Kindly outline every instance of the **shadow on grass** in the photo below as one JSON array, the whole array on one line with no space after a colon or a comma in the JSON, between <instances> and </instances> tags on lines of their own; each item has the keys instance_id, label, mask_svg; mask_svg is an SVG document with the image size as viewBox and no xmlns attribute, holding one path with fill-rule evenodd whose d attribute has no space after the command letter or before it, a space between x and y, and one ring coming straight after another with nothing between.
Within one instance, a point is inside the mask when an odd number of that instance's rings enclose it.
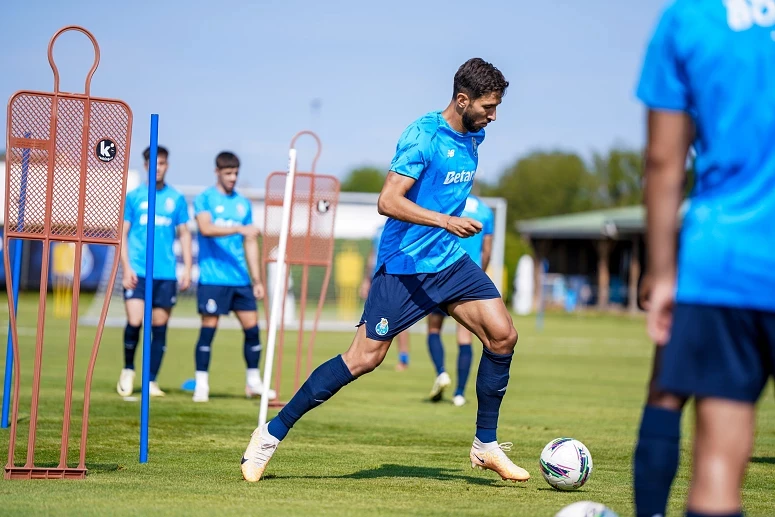
<instances>
[{"instance_id":1,"label":"shadow on grass","mask_svg":"<svg viewBox=\"0 0 775 517\"><path fill-rule=\"evenodd\" d=\"M350 474L335 476L277 476L269 474L264 479L352 479L360 480L365 479L390 478L411 478L434 479L444 481L457 480L484 486L499 486L500 480L477 477L462 475L459 470L442 468L413 466L390 464L384 464L376 468L363 470Z\"/></svg>"},{"instance_id":2,"label":"shadow on grass","mask_svg":"<svg viewBox=\"0 0 775 517\"><path fill-rule=\"evenodd\" d=\"M751 462L749 463L768 464L775 465L775 457L751 457L749 461Z\"/></svg>"}]
</instances>

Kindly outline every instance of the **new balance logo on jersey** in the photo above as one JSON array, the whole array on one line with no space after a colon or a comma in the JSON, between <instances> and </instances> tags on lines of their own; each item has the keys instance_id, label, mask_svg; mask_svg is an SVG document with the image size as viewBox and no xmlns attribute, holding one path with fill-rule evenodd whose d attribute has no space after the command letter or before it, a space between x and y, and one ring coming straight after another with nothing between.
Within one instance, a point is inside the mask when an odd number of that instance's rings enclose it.
<instances>
[{"instance_id":1,"label":"new balance logo on jersey","mask_svg":"<svg viewBox=\"0 0 775 517\"><path fill-rule=\"evenodd\" d=\"M461 172L451 171L447 173L444 181L444 185L451 184L455 184L460 183L469 182L473 180L476 171L463 171Z\"/></svg>"}]
</instances>

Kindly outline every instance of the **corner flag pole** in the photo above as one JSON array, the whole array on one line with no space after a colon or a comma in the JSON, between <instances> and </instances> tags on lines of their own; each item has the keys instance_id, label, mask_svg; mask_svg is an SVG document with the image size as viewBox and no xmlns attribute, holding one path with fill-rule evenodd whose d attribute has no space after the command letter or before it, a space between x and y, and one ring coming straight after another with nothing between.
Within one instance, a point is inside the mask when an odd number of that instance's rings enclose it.
<instances>
[{"instance_id":1,"label":"corner flag pole","mask_svg":"<svg viewBox=\"0 0 775 517\"><path fill-rule=\"evenodd\" d=\"M146 246L145 284L143 335L142 345L143 349L141 411L140 434L140 463L147 463L148 459L149 397L151 350L152 305L153 297L153 269L156 203L156 186L158 139L158 114L152 114L151 117L148 189L147 229Z\"/></svg>"},{"instance_id":2,"label":"corner flag pole","mask_svg":"<svg viewBox=\"0 0 775 517\"><path fill-rule=\"evenodd\" d=\"M10 399L12 387L13 363L12 328L9 320L7 339L5 370L0 428L6 429L10 426L9 416L10 406ZM18 221L19 231L23 230L26 204L26 196L30 156L30 149L25 147L22 151L22 166L20 182L20 194L18 204ZM13 248L13 267L12 271L13 301L14 313L17 310L20 284L21 264L23 245L23 240L16 238ZM11 253L10 244L10 239L8 239L9 246L4 253ZM25 132L24 137L30 138L31 132ZM5 167L10 168L9 161Z\"/></svg>"},{"instance_id":3,"label":"corner flag pole","mask_svg":"<svg viewBox=\"0 0 775 517\"><path fill-rule=\"evenodd\" d=\"M286 253L288 238L296 165L297 150L292 147L289 151L289 168L286 180L283 201L283 205L276 263L276 273L274 279L274 285L271 291L272 295L264 372L263 385L268 389L271 385L274 356L278 325L285 296L284 287L286 272ZM269 397L265 395L261 397L258 423L259 427L266 423L268 410Z\"/></svg>"}]
</instances>

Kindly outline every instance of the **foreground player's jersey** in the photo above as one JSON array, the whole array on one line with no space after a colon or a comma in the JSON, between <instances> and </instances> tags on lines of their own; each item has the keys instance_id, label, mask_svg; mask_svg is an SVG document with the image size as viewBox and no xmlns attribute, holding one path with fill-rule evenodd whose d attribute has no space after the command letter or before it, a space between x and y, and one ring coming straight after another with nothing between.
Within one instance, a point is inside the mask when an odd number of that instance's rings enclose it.
<instances>
[{"instance_id":1,"label":"foreground player's jersey","mask_svg":"<svg viewBox=\"0 0 775 517\"><path fill-rule=\"evenodd\" d=\"M766 2L752 2L744 0L677 0L664 12L648 49L637 94L647 107L655 110L684 111L691 115L696 125L696 179L688 210L683 220L678 265L677 300L683 302L771 310L775 309L775 9Z\"/></svg>"},{"instance_id":2,"label":"foreground player's jersey","mask_svg":"<svg viewBox=\"0 0 775 517\"><path fill-rule=\"evenodd\" d=\"M405 196L423 208L454 216L461 216L474 180L478 162L478 147L484 139L484 130L474 133L458 133L451 128L440 112L436 111L425 115L410 125L401 136L390 170L417 180ZM458 238L444 229L417 225L388 218L380 243L377 263L378 267L384 264L389 274L431 273L441 271L462 257L465 253L461 247Z\"/></svg>"},{"instance_id":3,"label":"foreground player's jersey","mask_svg":"<svg viewBox=\"0 0 775 517\"><path fill-rule=\"evenodd\" d=\"M463 249L478 266L482 267L482 256L484 237L493 234L494 215L492 210L482 201L477 197L471 194L466 201L462 217L468 217L476 220L482 223L483 227L481 232L471 237L465 238L460 238L460 243Z\"/></svg>"},{"instance_id":4,"label":"foreground player's jersey","mask_svg":"<svg viewBox=\"0 0 775 517\"><path fill-rule=\"evenodd\" d=\"M251 284L244 249L244 238L240 233L227 236L215 237L198 236L199 252L200 283L206 285L243 286ZM209 211L213 225L224 227L242 226L252 224L252 210L249 200L233 191L230 195L222 193L215 187L210 187L195 198L194 203L195 215Z\"/></svg>"},{"instance_id":5,"label":"foreground player's jersey","mask_svg":"<svg viewBox=\"0 0 775 517\"><path fill-rule=\"evenodd\" d=\"M154 236L154 247L153 278L161 280L175 280L177 260L174 251L174 244L177 226L187 223L189 219L188 208L183 195L168 185L164 185L162 189L156 191L156 206ZM140 277L144 277L146 273L146 245L148 214L148 185L141 185L127 194L124 216L124 220L130 224L127 247L130 265L136 274Z\"/></svg>"}]
</instances>

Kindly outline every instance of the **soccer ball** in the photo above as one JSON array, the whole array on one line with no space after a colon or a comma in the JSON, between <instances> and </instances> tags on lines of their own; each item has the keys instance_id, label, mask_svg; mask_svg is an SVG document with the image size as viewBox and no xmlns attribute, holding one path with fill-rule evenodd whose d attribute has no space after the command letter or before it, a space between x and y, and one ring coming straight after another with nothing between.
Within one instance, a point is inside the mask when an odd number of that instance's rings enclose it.
<instances>
[{"instance_id":1,"label":"soccer ball","mask_svg":"<svg viewBox=\"0 0 775 517\"><path fill-rule=\"evenodd\" d=\"M571 438L557 438L548 443L542 451L540 459L540 467L544 478L551 487L560 490L576 490L585 484L591 474L593 465L590 451L580 442Z\"/></svg>"},{"instance_id":2,"label":"soccer ball","mask_svg":"<svg viewBox=\"0 0 775 517\"><path fill-rule=\"evenodd\" d=\"M619 517L616 513L602 504L588 501L580 501L565 507L558 512L554 517Z\"/></svg>"}]
</instances>

